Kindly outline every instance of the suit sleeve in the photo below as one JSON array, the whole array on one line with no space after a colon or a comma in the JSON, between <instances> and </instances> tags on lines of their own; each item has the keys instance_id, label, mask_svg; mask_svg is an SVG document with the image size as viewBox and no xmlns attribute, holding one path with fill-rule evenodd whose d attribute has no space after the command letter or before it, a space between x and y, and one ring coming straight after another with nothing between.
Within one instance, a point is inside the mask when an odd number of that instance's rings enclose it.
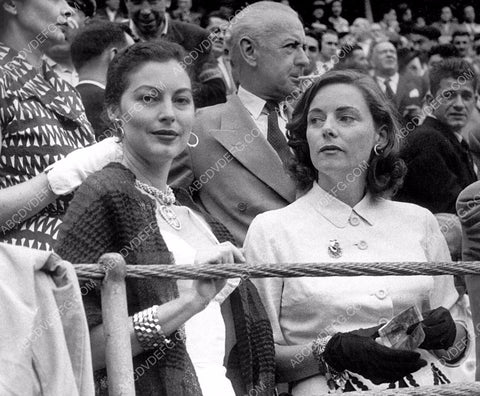
<instances>
[{"instance_id":1,"label":"suit sleeve","mask_svg":"<svg viewBox=\"0 0 480 396\"><path fill-rule=\"evenodd\" d=\"M248 230L244 245L247 263L275 263L279 262L279 258L269 231L270 227L262 221L262 215L255 217ZM282 297L284 282L284 278L259 278L252 280L256 287L263 303L271 323L273 332L274 342L282 345L286 344L279 321L281 310Z\"/></svg>"},{"instance_id":2,"label":"suit sleeve","mask_svg":"<svg viewBox=\"0 0 480 396\"><path fill-rule=\"evenodd\" d=\"M426 141L413 140L410 144L412 146L421 147L421 151L417 150L410 158L405 158L408 168L403 187L399 196L403 201L415 203L428 209L434 213L447 213L451 212L451 208L455 206L455 202L462 188L459 184L457 176L450 170L445 159L449 156L444 143L440 142L431 142L430 144Z\"/></svg>"},{"instance_id":3,"label":"suit sleeve","mask_svg":"<svg viewBox=\"0 0 480 396\"><path fill-rule=\"evenodd\" d=\"M211 39L207 31L200 28L198 48L203 48L203 52L200 54L197 53L198 57L193 64L193 71L194 75L193 84L193 96L196 107L199 108L215 105L226 101L226 87L220 70L218 67L216 59L211 51ZM210 45L208 46L202 45L206 40Z\"/></svg>"}]
</instances>

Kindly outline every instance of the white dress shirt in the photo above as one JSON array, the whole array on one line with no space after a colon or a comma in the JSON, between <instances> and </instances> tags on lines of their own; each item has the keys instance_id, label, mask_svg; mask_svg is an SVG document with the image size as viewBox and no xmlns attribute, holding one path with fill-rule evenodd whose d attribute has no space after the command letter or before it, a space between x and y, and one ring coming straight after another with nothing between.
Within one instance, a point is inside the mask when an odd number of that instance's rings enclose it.
<instances>
[{"instance_id":1,"label":"white dress shirt","mask_svg":"<svg viewBox=\"0 0 480 396\"><path fill-rule=\"evenodd\" d=\"M399 73L396 73L392 76L388 78L390 78L390 82L389 83L391 87L393 92L396 94L398 89L399 77ZM387 78L386 78L376 75L375 77L378 83L378 84L383 92L386 93L386 89L385 82Z\"/></svg>"},{"instance_id":2,"label":"white dress shirt","mask_svg":"<svg viewBox=\"0 0 480 396\"><path fill-rule=\"evenodd\" d=\"M250 114L253 120L257 126L266 139L268 132L268 114L265 108L266 101L263 99L248 91L240 85L237 93L238 97ZM280 111L280 115L278 118L278 122L280 130L286 135L286 129L287 119L284 108L283 103L280 103L279 106Z\"/></svg>"},{"instance_id":3,"label":"white dress shirt","mask_svg":"<svg viewBox=\"0 0 480 396\"><path fill-rule=\"evenodd\" d=\"M309 192L287 207L258 215L251 224L245 240L245 250L247 262L263 263L341 262L450 261L449 250L435 218L428 210L416 205L382 199L376 200L368 194L353 208L329 194L315 183ZM282 345L306 345L318 336L326 336L385 323L398 313L415 304L422 312L442 305L450 310L453 316L458 320L467 318L468 303L464 299L460 300L451 276L364 276L360 277L330 277L266 278L254 280L272 324L275 343ZM434 355L424 350L418 350L430 364L412 375L420 385L433 385L430 363L434 363L451 381L470 381L474 379L475 364L454 369L442 365ZM298 382L292 391L294 396L305 396L329 391L324 376L318 375ZM329 255L328 249L331 240L337 240L342 251L341 257L334 258ZM388 384L376 386L359 375L354 375L371 389L386 389ZM470 342L469 353L473 351ZM474 362L474 356L468 358Z\"/></svg>"}]
</instances>

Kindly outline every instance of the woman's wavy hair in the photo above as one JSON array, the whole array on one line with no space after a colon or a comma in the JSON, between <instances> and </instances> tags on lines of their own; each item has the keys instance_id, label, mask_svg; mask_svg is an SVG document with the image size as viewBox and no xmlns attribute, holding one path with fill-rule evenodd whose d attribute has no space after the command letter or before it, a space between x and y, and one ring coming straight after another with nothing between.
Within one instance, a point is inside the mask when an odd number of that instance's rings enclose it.
<instances>
[{"instance_id":1,"label":"woman's wavy hair","mask_svg":"<svg viewBox=\"0 0 480 396\"><path fill-rule=\"evenodd\" d=\"M374 122L375 128L382 129L387 133L387 144L381 151L380 155L375 155L373 148L368 162L367 177L367 190L376 197L395 193L402 183L406 170L406 165L399 157L399 138L400 124L397 116L397 112L391 103L386 97L372 78L364 74L350 70L341 70L339 71L329 71L311 85L304 93L295 107L291 121L287 125L288 144L293 149L295 156L288 168L302 191L308 190L318 178L318 172L311 161L308 142L306 137L307 127L307 117L310 106L317 93L324 87L334 84L345 84L354 86L360 90L372 115Z\"/></svg>"}]
</instances>

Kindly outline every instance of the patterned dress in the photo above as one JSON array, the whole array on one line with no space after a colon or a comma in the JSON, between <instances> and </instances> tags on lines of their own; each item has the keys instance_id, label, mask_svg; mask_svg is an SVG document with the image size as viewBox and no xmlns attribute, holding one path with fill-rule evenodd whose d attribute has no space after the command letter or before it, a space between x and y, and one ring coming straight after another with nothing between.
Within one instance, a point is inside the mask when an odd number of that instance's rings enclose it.
<instances>
[{"instance_id":1,"label":"patterned dress","mask_svg":"<svg viewBox=\"0 0 480 396\"><path fill-rule=\"evenodd\" d=\"M0 42L0 188L6 188L26 181L43 172L46 167L64 157L72 151L89 145L94 142L94 134L86 117L83 105L76 90L61 78L44 62L40 72L27 62L23 56ZM8 221L0 226L0 241L49 251L53 245L64 213L71 196L63 196L34 216L26 220L29 211L36 207L49 191L45 190L38 193Z\"/></svg>"}]
</instances>

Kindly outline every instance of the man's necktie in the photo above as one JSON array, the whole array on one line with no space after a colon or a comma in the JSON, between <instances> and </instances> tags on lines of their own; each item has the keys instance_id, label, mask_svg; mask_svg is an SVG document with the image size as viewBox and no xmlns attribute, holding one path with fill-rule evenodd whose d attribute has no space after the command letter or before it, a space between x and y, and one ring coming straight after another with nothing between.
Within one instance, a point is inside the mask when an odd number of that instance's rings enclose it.
<instances>
[{"instance_id":1,"label":"man's necktie","mask_svg":"<svg viewBox=\"0 0 480 396\"><path fill-rule=\"evenodd\" d=\"M267 140L277 153L284 164L287 165L288 161L291 156L291 153L285 136L282 132L279 127L278 120L278 115L279 107L277 103L273 101L267 101L265 107L267 111L268 117Z\"/></svg>"},{"instance_id":2,"label":"man's necktie","mask_svg":"<svg viewBox=\"0 0 480 396\"><path fill-rule=\"evenodd\" d=\"M473 157L471 153L469 145L466 141L466 140L462 138L462 139L460 142L462 148L468 160L470 167L470 168L473 172L473 176L474 174L476 179L477 168L473 160Z\"/></svg>"},{"instance_id":3,"label":"man's necktie","mask_svg":"<svg viewBox=\"0 0 480 396\"><path fill-rule=\"evenodd\" d=\"M390 84L391 80L392 79L388 78L384 80L385 88L385 93L388 99L393 100L395 95L392 88Z\"/></svg>"}]
</instances>

